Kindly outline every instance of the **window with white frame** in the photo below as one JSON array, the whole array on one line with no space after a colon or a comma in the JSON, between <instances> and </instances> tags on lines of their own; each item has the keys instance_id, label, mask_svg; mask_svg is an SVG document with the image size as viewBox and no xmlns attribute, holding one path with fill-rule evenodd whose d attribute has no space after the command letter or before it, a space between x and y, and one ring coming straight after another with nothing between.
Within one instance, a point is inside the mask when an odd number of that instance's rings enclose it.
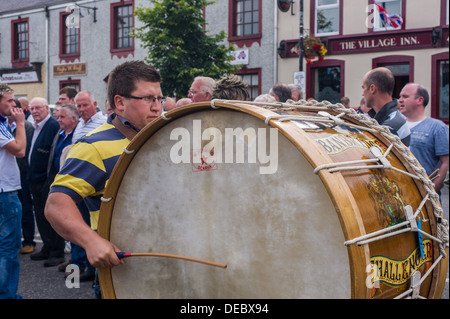
<instances>
[{"instance_id":1,"label":"window with white frame","mask_svg":"<svg viewBox=\"0 0 450 319\"><path fill-rule=\"evenodd\" d=\"M315 13L315 35L320 36L336 35L339 34L340 24L340 15L339 0L316 0Z\"/></svg>"},{"instance_id":2,"label":"window with white frame","mask_svg":"<svg viewBox=\"0 0 450 319\"><path fill-rule=\"evenodd\" d=\"M446 25L449 25L449 0L447 0L446 9Z\"/></svg>"},{"instance_id":3,"label":"window with white frame","mask_svg":"<svg viewBox=\"0 0 450 319\"><path fill-rule=\"evenodd\" d=\"M393 15L395 14L401 16L402 12L402 0L386 0L382 1L380 0L376 0L373 2L386 10L386 11L389 15ZM401 29L401 26L397 28L395 28L386 23L385 24L376 10L377 13L374 17L374 31L381 31L394 30Z\"/></svg>"}]
</instances>

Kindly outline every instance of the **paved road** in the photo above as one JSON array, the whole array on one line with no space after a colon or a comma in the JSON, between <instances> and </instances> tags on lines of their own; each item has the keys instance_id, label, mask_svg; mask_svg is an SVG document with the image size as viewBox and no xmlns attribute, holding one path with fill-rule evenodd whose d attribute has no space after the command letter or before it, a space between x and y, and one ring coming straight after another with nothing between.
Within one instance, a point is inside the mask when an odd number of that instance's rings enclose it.
<instances>
[{"instance_id":1,"label":"paved road","mask_svg":"<svg viewBox=\"0 0 450 319\"><path fill-rule=\"evenodd\" d=\"M95 299L95 297L92 286L92 282L81 282L79 288L67 288L64 273L59 271L57 267L43 267L43 261L32 261L28 255L19 255L21 265L20 272L18 293L25 299ZM39 242L36 247L39 249L43 246ZM70 254L66 254L66 260L70 259Z\"/></svg>"},{"instance_id":2,"label":"paved road","mask_svg":"<svg viewBox=\"0 0 450 319\"><path fill-rule=\"evenodd\" d=\"M47 268L43 267L43 261L34 261L30 260L29 255L20 255L21 265L20 277L18 293L24 298L29 299L96 299L92 287L92 282L80 283L80 288L67 288L64 273L58 271L57 267L53 267ZM449 218L449 192L446 187L442 194L443 202L443 208L447 221ZM447 274L446 287L442 299L449 299L449 283ZM70 258L70 254L66 254L66 259ZM38 250L42 244L38 244Z\"/></svg>"}]
</instances>

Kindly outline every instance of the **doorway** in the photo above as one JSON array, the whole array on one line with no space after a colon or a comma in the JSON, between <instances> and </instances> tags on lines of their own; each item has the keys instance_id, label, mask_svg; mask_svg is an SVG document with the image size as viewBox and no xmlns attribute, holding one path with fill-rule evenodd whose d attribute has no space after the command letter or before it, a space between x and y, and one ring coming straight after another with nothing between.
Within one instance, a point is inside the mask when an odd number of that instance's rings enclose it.
<instances>
[{"instance_id":1,"label":"doorway","mask_svg":"<svg viewBox=\"0 0 450 319\"><path fill-rule=\"evenodd\" d=\"M373 60L373 68L380 67L385 67L389 69L393 73L395 80L395 84L393 93L392 97L395 99L398 99L402 89L407 83L414 82L414 57L406 56L389 56L378 58Z\"/></svg>"}]
</instances>

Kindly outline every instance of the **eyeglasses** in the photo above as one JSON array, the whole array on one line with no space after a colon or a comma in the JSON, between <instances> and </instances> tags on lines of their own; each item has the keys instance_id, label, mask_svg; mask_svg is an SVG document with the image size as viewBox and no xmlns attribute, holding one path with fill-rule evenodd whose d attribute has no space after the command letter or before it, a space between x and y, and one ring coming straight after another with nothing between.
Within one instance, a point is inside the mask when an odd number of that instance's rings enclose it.
<instances>
[{"instance_id":1,"label":"eyeglasses","mask_svg":"<svg viewBox=\"0 0 450 319\"><path fill-rule=\"evenodd\" d=\"M35 107L30 107L29 110L32 111L36 111L34 110L38 111L44 108L44 106L37 106Z\"/></svg>"},{"instance_id":2,"label":"eyeglasses","mask_svg":"<svg viewBox=\"0 0 450 319\"><path fill-rule=\"evenodd\" d=\"M130 95L123 95L123 97L128 98L136 99L140 100L144 100L147 103L155 103L157 99L158 101L158 102L162 103L164 102L166 98L165 96L160 96L156 97L149 95L151 96L146 96L142 97Z\"/></svg>"}]
</instances>

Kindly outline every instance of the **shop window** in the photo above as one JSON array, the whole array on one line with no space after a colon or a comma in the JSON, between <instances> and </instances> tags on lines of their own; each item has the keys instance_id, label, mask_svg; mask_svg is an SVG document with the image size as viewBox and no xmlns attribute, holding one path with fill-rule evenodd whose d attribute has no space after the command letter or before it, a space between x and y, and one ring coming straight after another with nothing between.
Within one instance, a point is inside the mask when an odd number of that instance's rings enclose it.
<instances>
[{"instance_id":1,"label":"shop window","mask_svg":"<svg viewBox=\"0 0 450 319\"><path fill-rule=\"evenodd\" d=\"M438 103L438 117L442 119L446 119L448 122L449 114L449 60L443 61L438 61L438 96L439 94Z\"/></svg>"},{"instance_id":2,"label":"shop window","mask_svg":"<svg viewBox=\"0 0 450 319\"><path fill-rule=\"evenodd\" d=\"M308 76L307 81L308 83L307 88L307 98L313 97L312 98L318 101L323 101L325 100L335 104L340 102L340 98L344 95L344 82L345 84L344 75L344 61L336 60L326 60L321 62L317 62L307 66L307 72Z\"/></svg>"},{"instance_id":3,"label":"shop window","mask_svg":"<svg viewBox=\"0 0 450 319\"><path fill-rule=\"evenodd\" d=\"M444 52L439 54L432 56L432 68L431 103L431 117L439 119L443 121L447 124L449 124L449 52Z\"/></svg>"}]
</instances>

